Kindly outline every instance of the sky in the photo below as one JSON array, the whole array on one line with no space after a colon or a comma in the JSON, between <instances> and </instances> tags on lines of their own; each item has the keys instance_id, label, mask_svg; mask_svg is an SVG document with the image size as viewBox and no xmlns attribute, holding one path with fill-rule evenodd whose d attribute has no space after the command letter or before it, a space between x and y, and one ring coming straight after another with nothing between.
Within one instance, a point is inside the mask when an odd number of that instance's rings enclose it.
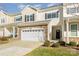
<instances>
[{"instance_id":1,"label":"sky","mask_svg":"<svg viewBox=\"0 0 79 59\"><path fill-rule=\"evenodd\" d=\"M52 6L57 5L57 3L0 3L0 10L4 10L6 12L11 14L12 13L17 13L21 11L24 7L31 6L35 8L40 8L38 9L42 8L46 8Z\"/></svg>"}]
</instances>

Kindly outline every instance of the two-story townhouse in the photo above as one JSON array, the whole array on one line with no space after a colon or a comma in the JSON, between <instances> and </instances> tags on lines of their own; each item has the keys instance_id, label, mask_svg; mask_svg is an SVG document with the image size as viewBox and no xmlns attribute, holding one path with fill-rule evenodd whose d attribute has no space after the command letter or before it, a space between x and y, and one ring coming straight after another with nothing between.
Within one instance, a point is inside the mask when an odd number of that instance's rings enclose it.
<instances>
[{"instance_id":1,"label":"two-story townhouse","mask_svg":"<svg viewBox=\"0 0 79 59\"><path fill-rule=\"evenodd\" d=\"M1 28L3 29L3 28L6 28L7 29L7 31L4 31L4 30L3 31L0 31L0 34L2 33L2 34L6 34L5 36L11 36L12 34L13 38L21 39L21 40L27 40L27 41L43 41L44 42L45 40L50 40L50 41L59 41L59 40L63 40L63 41L70 42L71 41L79 42L79 33L78 33L79 31L78 31L79 29L78 28L79 28L79 24L78 23L79 21L78 21L78 15L79 15L79 6L78 6L79 4L74 4L72 3L72 4L67 4L66 2L65 4L61 4L56 6L52 6L47 8L44 8L44 9L38 9L30 6L26 7L19 14L16 14L16 15L8 15L1 11L0 15L1 13L4 14L2 17L6 16L7 17L7 20L9 23L8 23L5 25L4 23L3 25L0 25ZM7 33L7 31L11 34L8 35L6 34ZM1 18L0 21L1 21ZM16 37L17 34L17 37ZM4 20L3 21L4 22ZM12 21L10 22L10 21ZM11 28L9 29L9 28ZM11 31L10 30L11 29ZM6 19L6 18L5 18ZM2 23L1 23L2 24ZM1 36L1 35L0 36Z\"/></svg>"},{"instance_id":2,"label":"two-story townhouse","mask_svg":"<svg viewBox=\"0 0 79 59\"><path fill-rule=\"evenodd\" d=\"M47 39L52 41L53 40L58 40L62 39L61 35L62 37L62 28L61 24L60 19L63 20L61 15L62 15L62 9L63 11L62 6L63 5L58 5L60 6L56 6L42 9L37 9L33 7L29 6L24 8L18 15L14 15L12 16L14 20L12 21L13 23L10 22L10 24L7 24L4 26L4 24L1 26L5 27L6 27L6 28L10 33L10 30L8 28L11 28L11 31L12 31L10 35L14 36L13 37L14 39L16 34L17 36L17 38L22 40L35 41L45 41ZM5 31L4 30L3 33L4 35L4 32L6 33L5 34L8 32ZM8 19L6 20L10 20L12 19Z\"/></svg>"},{"instance_id":3,"label":"two-story townhouse","mask_svg":"<svg viewBox=\"0 0 79 59\"><path fill-rule=\"evenodd\" d=\"M64 33L63 31L64 35L64 41L68 42L73 41L77 42L78 44L79 40L79 3L69 3L71 4L66 3L68 4L63 4L63 16L64 24L63 29L64 27Z\"/></svg>"},{"instance_id":4,"label":"two-story townhouse","mask_svg":"<svg viewBox=\"0 0 79 59\"><path fill-rule=\"evenodd\" d=\"M22 10L21 15L22 13L22 22L17 24L17 27L19 32L16 32L20 35L18 35L19 39L23 40L34 41L45 41L47 39L53 41L54 40L58 41L58 40L62 39L62 25L61 27L62 24L60 20L64 20L63 19L62 15L61 17L62 13L63 9L62 10L62 5L58 5L60 6L51 7L43 9L38 9L28 6L30 7L26 7Z\"/></svg>"},{"instance_id":5,"label":"two-story townhouse","mask_svg":"<svg viewBox=\"0 0 79 59\"><path fill-rule=\"evenodd\" d=\"M12 34L12 30L11 27L13 26L5 27L8 26L10 23L10 26L13 22L14 24L14 16L7 14L5 11L1 10L0 11L0 37L5 36L10 36ZM9 31L10 31L10 32L9 33Z\"/></svg>"}]
</instances>

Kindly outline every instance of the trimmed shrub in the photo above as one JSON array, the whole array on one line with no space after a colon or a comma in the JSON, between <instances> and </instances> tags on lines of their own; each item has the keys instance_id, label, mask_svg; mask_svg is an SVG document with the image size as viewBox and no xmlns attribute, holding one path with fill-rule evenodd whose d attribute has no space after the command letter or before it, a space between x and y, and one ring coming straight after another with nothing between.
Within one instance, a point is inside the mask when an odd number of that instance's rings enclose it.
<instances>
[{"instance_id":1,"label":"trimmed shrub","mask_svg":"<svg viewBox=\"0 0 79 59\"><path fill-rule=\"evenodd\" d=\"M8 41L8 38L6 37L1 37L0 40L3 41Z\"/></svg>"},{"instance_id":2,"label":"trimmed shrub","mask_svg":"<svg viewBox=\"0 0 79 59\"><path fill-rule=\"evenodd\" d=\"M60 47L60 45L57 41L57 43L55 43L51 46L54 47Z\"/></svg>"},{"instance_id":3,"label":"trimmed shrub","mask_svg":"<svg viewBox=\"0 0 79 59\"><path fill-rule=\"evenodd\" d=\"M66 42L62 41L57 42L62 46L66 46L67 45Z\"/></svg>"},{"instance_id":4,"label":"trimmed shrub","mask_svg":"<svg viewBox=\"0 0 79 59\"><path fill-rule=\"evenodd\" d=\"M69 45L72 46L76 46L77 45L76 42L71 42L73 41L69 42Z\"/></svg>"},{"instance_id":5,"label":"trimmed shrub","mask_svg":"<svg viewBox=\"0 0 79 59\"><path fill-rule=\"evenodd\" d=\"M51 43L50 41L46 40L45 39L44 46L49 47Z\"/></svg>"}]
</instances>

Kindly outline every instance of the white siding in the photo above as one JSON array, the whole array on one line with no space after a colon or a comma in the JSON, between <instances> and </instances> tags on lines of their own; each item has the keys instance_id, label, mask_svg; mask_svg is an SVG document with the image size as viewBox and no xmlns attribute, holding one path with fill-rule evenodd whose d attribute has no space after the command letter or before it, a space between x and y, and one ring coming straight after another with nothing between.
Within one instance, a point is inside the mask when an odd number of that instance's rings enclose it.
<instances>
[{"instance_id":1,"label":"white siding","mask_svg":"<svg viewBox=\"0 0 79 59\"><path fill-rule=\"evenodd\" d=\"M9 36L12 34L5 28L4 29L4 36ZM3 35L3 29L1 29L0 32L0 37L2 37Z\"/></svg>"}]
</instances>

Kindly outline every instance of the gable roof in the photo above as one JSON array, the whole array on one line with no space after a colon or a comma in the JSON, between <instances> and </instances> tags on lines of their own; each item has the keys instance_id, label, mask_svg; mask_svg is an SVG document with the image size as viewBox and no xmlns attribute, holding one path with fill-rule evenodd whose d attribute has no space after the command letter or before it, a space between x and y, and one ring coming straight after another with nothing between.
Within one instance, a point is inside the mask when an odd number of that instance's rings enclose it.
<instances>
[{"instance_id":1,"label":"gable roof","mask_svg":"<svg viewBox=\"0 0 79 59\"><path fill-rule=\"evenodd\" d=\"M61 4L52 6L45 8L40 9L30 6L25 6L20 12L13 14L5 12L5 10L3 10L3 13L9 16L12 16L21 15L21 12L26 8L30 8L36 11L40 11L39 12L51 10L59 8L64 4L62 2Z\"/></svg>"},{"instance_id":2,"label":"gable roof","mask_svg":"<svg viewBox=\"0 0 79 59\"><path fill-rule=\"evenodd\" d=\"M8 13L3 10L0 10L0 12L1 12L6 15L10 16L14 16L22 14L20 13L12 14Z\"/></svg>"},{"instance_id":3,"label":"gable roof","mask_svg":"<svg viewBox=\"0 0 79 59\"><path fill-rule=\"evenodd\" d=\"M44 11L53 10L58 9L63 6L63 3L56 5L45 8L39 10Z\"/></svg>"},{"instance_id":4,"label":"gable roof","mask_svg":"<svg viewBox=\"0 0 79 59\"><path fill-rule=\"evenodd\" d=\"M38 9L31 6L25 6L21 11L21 12L26 8L30 8L36 11L38 11Z\"/></svg>"}]
</instances>

